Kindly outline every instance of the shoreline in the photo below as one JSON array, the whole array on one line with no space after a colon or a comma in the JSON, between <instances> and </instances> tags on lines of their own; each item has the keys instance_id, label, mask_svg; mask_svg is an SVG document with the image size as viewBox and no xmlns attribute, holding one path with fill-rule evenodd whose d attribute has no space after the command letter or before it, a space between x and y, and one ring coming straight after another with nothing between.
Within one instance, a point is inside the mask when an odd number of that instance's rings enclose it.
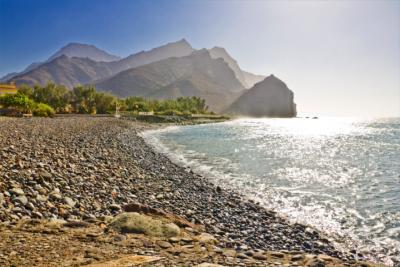
<instances>
[{"instance_id":1,"label":"shoreline","mask_svg":"<svg viewBox=\"0 0 400 267\"><path fill-rule=\"evenodd\" d=\"M197 179L201 179L204 186L211 191L215 191L215 188L217 188L225 193L237 196L240 200L254 205L258 209L266 211L268 213L272 214L289 225L300 225L312 233L318 233L324 239L329 240L329 242L333 242L335 249L339 251L339 255L345 255L349 260L353 260L358 257L359 259L361 254L355 255L357 252L349 252L353 249L342 246L344 241L339 239L344 238L342 237L329 235L318 229L310 225L294 222L289 219L285 215L267 208L258 203L236 189L228 187L222 187L224 185L216 184L207 177L207 173L199 173L195 171L194 172L190 166L185 166L176 158L171 158L172 151L166 151L162 148L158 148L157 145L163 145L158 143L153 143L154 140L144 136L154 131L168 131L168 128L172 128L186 126L177 124L178 125L162 125L154 129L145 129L138 133L139 135L149 147L161 156L166 158L171 163L194 176ZM213 232L212 228L209 232ZM146 141L146 138L150 139Z\"/></svg>"},{"instance_id":2,"label":"shoreline","mask_svg":"<svg viewBox=\"0 0 400 267\"><path fill-rule=\"evenodd\" d=\"M247 194L241 192L230 184L216 181L216 177L224 174L219 172L217 173L210 173L208 169L209 168L201 169L197 166L193 167L191 163L186 159L165 146L159 139L149 136L154 133L168 131L172 130L177 127L188 126L192 125L163 125L155 129L144 130L138 134L143 138L148 145L156 152L166 157L174 164L197 175L199 175L213 186L220 187L224 190L228 190L237 194L239 194L242 199L253 202L260 207L276 214L283 219L288 221L292 224L301 224L314 231L318 232L332 242L337 250L346 252L347 251L351 251L353 247L357 244L355 240L351 239L347 239L343 236L333 233L328 233L312 225L302 222L298 222L290 218L284 214L262 205L263 204L256 202L258 201ZM220 123L219 121L214 123Z\"/></svg>"},{"instance_id":3,"label":"shoreline","mask_svg":"<svg viewBox=\"0 0 400 267\"><path fill-rule=\"evenodd\" d=\"M0 155L4 159L0 166L0 173L5 178L0 184L0 190L7 203L0 207L0 221L11 226L22 219L30 219L93 220L102 216L110 216L121 212L121 206L134 202L175 214L195 224L204 225L206 232L211 234L218 240L221 247L237 251L281 251L282 255L297 253L325 254L342 260L351 265L359 266L357 260L363 260L355 251L351 253L338 251L324 234L304 225L291 223L286 219L243 197L240 193L214 185L204 177L175 164L166 156L155 151L138 133L164 126L108 118L0 119L0 123L7 126L1 132L0 144L2 148ZM25 193L28 203L32 203L33 208L26 204L22 205L11 196L3 193L20 187ZM47 197L53 208L31 199L39 196ZM71 207L65 207L66 196L76 204Z\"/></svg>"},{"instance_id":4,"label":"shoreline","mask_svg":"<svg viewBox=\"0 0 400 267\"><path fill-rule=\"evenodd\" d=\"M148 129L144 129L138 133L138 137L142 138L147 147L157 153L159 158L160 158L168 164L172 164L177 166L181 171L188 172L192 178L196 179L201 180L201 186L203 186L208 190L212 192L221 192L221 194L233 195L237 197L241 201L242 201L256 209L260 209L261 211L277 217L280 222L281 219L283 223L288 226L295 225L301 225L307 231L309 231L314 234L321 235L321 239L325 241L329 239L336 239L318 230L311 226L305 224L289 222L287 217L275 211L270 210L262 206L241 193L234 189L221 187L219 185L215 184L206 177L206 175L194 172L188 167L182 166L177 162L164 153L155 148L155 144L149 143L143 135L145 132L152 131L162 131L166 130L171 127L177 127L188 126L186 125L181 125L177 124L173 125L163 124L165 125L160 125L154 129L155 128ZM334 252L333 254L338 253L334 256L338 256L340 255L345 257L349 260L353 260L358 257L359 259L359 255L355 255L350 250L343 250ZM218 236L218 230L213 229L212 225L207 225L211 228L207 228L208 231ZM310 252L318 252L318 248L317 250L313 251L306 249L303 251ZM206 122L209 123L220 123L218 122ZM205 223L199 219L198 222ZM186 218L190 220L190 216ZM279 249L285 249L283 248L278 248Z\"/></svg>"}]
</instances>

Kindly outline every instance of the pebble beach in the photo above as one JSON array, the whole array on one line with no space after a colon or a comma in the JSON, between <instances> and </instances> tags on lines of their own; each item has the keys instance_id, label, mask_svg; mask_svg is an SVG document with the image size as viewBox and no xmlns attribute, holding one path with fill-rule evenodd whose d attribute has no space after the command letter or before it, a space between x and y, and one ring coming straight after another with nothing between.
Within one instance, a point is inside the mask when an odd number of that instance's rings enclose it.
<instances>
[{"instance_id":1,"label":"pebble beach","mask_svg":"<svg viewBox=\"0 0 400 267\"><path fill-rule=\"evenodd\" d=\"M291 222L277 213L243 197L240 193L214 185L204 177L171 162L166 156L154 151L138 133L164 126L107 117L75 116L50 118L0 118L0 266L222 266L382 266L367 262L357 250L342 251L335 246L332 238L306 225ZM144 216L180 227L174 235L152 234L145 231L123 231L127 228L115 227L115 218L127 212L133 216Z\"/></svg>"}]
</instances>

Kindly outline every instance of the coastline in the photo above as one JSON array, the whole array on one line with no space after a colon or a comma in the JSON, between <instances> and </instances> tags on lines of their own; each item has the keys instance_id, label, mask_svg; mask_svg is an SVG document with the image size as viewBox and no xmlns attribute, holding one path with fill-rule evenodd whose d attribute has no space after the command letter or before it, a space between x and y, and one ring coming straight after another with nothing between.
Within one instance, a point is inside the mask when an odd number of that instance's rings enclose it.
<instances>
[{"instance_id":1,"label":"coastline","mask_svg":"<svg viewBox=\"0 0 400 267\"><path fill-rule=\"evenodd\" d=\"M327 234L321 230L317 229L310 225L295 222L286 217L285 215L267 208L258 203L236 189L231 187L227 187L222 183L215 183L215 177L211 181L208 176L208 171L198 170L193 171L190 164L188 164L172 151L168 149L156 138L150 137L153 133L161 131L168 131L179 127L188 126L184 124L178 124L176 125L163 125L154 129L146 129L139 133L139 136L143 138L148 145L158 153L167 158L171 163L176 165L193 175L197 179L201 179L204 186L210 191L214 191L213 188L222 188L226 193L236 195L241 201L248 202L255 205L256 209L264 210L278 217L279 219L284 221L284 224L289 226L296 225L302 225L306 231L317 234L318 233L322 239L329 240L329 244L333 245L334 249L339 253L334 256L343 257L347 257L348 260L361 259L363 258L362 254L351 248L350 244L356 244L353 242L348 242L345 246L343 237ZM319 252L317 248L315 251L306 250L303 246L302 251L313 253ZM209 225L211 229L209 231L218 235L218 231L216 232L213 231L213 226ZM223 175L222 173L214 174L212 175Z\"/></svg>"},{"instance_id":2,"label":"coastline","mask_svg":"<svg viewBox=\"0 0 400 267\"><path fill-rule=\"evenodd\" d=\"M12 230L17 221L33 219L91 220L120 213L123 205L134 202L175 214L195 224L204 226L206 232L214 236L218 241L218 246L226 250L236 251L232 259L242 261L261 251L277 251L277 261L282 258L291 259L293 255L313 255L310 259L317 259L322 264L313 266L327 266L331 263L340 264L335 260L325 260L316 256L322 254L337 258L349 265L362 266L358 260L363 258L355 252L339 252L324 234L304 225L291 223L286 219L241 196L240 193L214 185L204 177L175 164L166 156L155 151L139 134L144 131L159 128L164 126L109 118L101 118L79 117L81 118L31 119L0 119L2 134L0 140L2 161L0 167L0 173L5 179L0 184L0 189L6 204L0 207L0 221ZM25 193L28 203L33 203L31 208L28 204L20 205L13 197L3 193L20 187ZM36 201L30 201L39 194L49 198L52 208ZM66 197L71 198L76 204L69 208L64 207ZM259 256L260 265L250 265L240 262L246 266L269 266L261 264L268 259ZM298 263L291 265L289 260L288 266L306 266ZM222 263L229 264L229 260L224 259ZM239 253L243 254L243 258L237 257ZM34 192L29 188L36 188Z\"/></svg>"}]
</instances>

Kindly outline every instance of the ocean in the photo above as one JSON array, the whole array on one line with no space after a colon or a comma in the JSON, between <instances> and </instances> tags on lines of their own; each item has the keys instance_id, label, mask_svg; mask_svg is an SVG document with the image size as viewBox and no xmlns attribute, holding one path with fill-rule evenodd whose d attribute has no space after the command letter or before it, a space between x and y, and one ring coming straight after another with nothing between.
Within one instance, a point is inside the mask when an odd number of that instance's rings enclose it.
<instances>
[{"instance_id":1,"label":"ocean","mask_svg":"<svg viewBox=\"0 0 400 267\"><path fill-rule=\"evenodd\" d=\"M294 118L292 119L241 119L220 123L189 126L176 126L145 132L142 136L160 152L165 153L176 163L190 168L194 171L206 176L216 184L235 189L264 206L285 216L290 220L310 225L331 235L337 242L337 247L355 249L372 259L381 261L389 265L397 265L400 260L400 118L374 119L339 118Z\"/></svg>"}]
</instances>

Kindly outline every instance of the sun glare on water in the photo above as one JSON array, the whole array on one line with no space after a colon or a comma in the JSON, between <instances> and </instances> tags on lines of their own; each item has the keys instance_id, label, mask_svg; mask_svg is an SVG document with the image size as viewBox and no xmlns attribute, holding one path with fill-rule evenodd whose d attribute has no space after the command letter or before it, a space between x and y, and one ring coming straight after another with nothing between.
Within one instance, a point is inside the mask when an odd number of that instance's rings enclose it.
<instances>
[{"instance_id":1,"label":"sun glare on water","mask_svg":"<svg viewBox=\"0 0 400 267\"><path fill-rule=\"evenodd\" d=\"M243 119L243 124L249 124L249 126L256 126L251 134L254 137L260 137L260 135L271 134L276 132L282 135L286 135L304 137L313 137L317 138L332 137L336 135L358 133L361 131L365 131L365 128L362 129L357 125L365 120L357 118L323 117L321 118L306 118L284 119L275 119L271 118L259 119ZM257 129L257 125L270 125L270 132L267 132L263 129L259 131Z\"/></svg>"}]
</instances>

